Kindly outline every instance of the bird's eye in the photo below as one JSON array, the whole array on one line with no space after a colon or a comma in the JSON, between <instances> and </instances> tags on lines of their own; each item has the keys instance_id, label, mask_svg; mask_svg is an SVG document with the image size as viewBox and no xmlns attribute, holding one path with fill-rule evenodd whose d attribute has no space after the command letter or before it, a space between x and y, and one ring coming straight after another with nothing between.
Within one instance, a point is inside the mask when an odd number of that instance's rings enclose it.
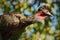
<instances>
[{"instance_id":1,"label":"bird's eye","mask_svg":"<svg viewBox=\"0 0 60 40\"><path fill-rule=\"evenodd\" d=\"M45 9L43 6L42 9Z\"/></svg>"}]
</instances>

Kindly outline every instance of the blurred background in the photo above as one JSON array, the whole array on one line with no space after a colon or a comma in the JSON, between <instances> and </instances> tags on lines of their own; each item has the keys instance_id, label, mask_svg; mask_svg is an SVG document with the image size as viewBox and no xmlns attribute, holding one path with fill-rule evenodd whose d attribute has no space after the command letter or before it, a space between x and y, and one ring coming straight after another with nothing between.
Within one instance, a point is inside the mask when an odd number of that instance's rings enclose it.
<instances>
[{"instance_id":1,"label":"blurred background","mask_svg":"<svg viewBox=\"0 0 60 40\"><path fill-rule=\"evenodd\" d=\"M44 25L46 26L44 28L43 25L41 22L34 23L36 24L29 25L29 26L25 28L25 30L22 34L22 35L19 34L15 36L18 36L18 37L13 36L15 37L12 37L9 39L14 40L18 38L19 37L19 39L20 40L60 40L60 0L0 0L0 15L9 13L14 12L23 14L27 16L34 15L37 11L39 6L41 6L45 3L50 6L51 6L51 8L53 12L53 14L52 12L53 16L46 20L45 23L48 23ZM42 20L42 22L43 22L43 21Z\"/></svg>"}]
</instances>

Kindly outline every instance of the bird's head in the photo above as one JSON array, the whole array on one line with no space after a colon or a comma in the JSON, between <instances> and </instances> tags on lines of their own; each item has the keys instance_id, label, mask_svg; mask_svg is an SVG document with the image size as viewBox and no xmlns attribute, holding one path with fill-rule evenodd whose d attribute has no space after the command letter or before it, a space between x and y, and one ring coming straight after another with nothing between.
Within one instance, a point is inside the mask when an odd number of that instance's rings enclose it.
<instances>
[{"instance_id":1,"label":"bird's head","mask_svg":"<svg viewBox=\"0 0 60 40\"><path fill-rule=\"evenodd\" d=\"M44 19L50 16L52 16L51 11L52 13L51 7L47 6L48 5L43 5L43 6L38 8L38 11L36 15L35 15L37 19Z\"/></svg>"}]
</instances>

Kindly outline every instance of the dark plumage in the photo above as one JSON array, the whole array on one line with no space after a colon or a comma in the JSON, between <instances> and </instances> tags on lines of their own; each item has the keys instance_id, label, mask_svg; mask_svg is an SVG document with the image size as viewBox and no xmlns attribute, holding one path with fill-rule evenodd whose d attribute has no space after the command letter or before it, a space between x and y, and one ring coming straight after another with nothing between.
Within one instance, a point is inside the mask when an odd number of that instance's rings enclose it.
<instances>
[{"instance_id":1,"label":"dark plumage","mask_svg":"<svg viewBox=\"0 0 60 40\"><path fill-rule=\"evenodd\" d=\"M9 40L6 38L10 38L9 37L18 33L19 33L20 30L22 32L25 28L27 26L35 22L35 21L34 17L27 17L20 14L16 14L12 13L13 14L0 15L0 32L3 38L3 40Z\"/></svg>"}]
</instances>

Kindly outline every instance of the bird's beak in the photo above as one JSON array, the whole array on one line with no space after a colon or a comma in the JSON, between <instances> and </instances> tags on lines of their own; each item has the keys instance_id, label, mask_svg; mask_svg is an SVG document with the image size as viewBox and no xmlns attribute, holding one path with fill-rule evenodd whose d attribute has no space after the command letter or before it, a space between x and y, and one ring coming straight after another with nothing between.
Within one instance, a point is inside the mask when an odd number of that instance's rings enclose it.
<instances>
[{"instance_id":1,"label":"bird's beak","mask_svg":"<svg viewBox=\"0 0 60 40\"><path fill-rule=\"evenodd\" d=\"M54 16L49 12L48 12L45 14L52 16Z\"/></svg>"},{"instance_id":2,"label":"bird's beak","mask_svg":"<svg viewBox=\"0 0 60 40\"><path fill-rule=\"evenodd\" d=\"M50 16L53 16L49 11L45 10L43 10L44 13Z\"/></svg>"}]
</instances>

